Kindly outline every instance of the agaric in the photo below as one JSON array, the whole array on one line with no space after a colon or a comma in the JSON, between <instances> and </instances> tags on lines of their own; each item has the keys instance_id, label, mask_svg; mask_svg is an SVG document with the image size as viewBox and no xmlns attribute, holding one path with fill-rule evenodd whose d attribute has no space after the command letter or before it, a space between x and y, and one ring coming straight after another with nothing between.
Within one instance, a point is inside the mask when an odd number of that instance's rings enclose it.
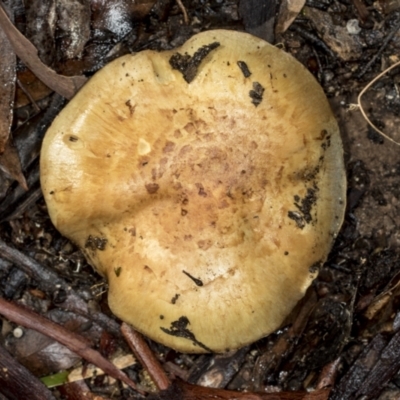
<instances>
[{"instance_id":1,"label":"agaric","mask_svg":"<svg viewBox=\"0 0 400 400\"><path fill-rule=\"evenodd\" d=\"M116 315L152 339L183 352L219 352L240 347L258 339L277 329L303 295L327 257L343 219L346 185L342 146L339 129L323 91L312 75L290 55L251 35L232 31L219 30L200 33L175 50L162 52L145 51L117 59L95 74L58 116L46 134L41 155L41 184L52 221L60 232L81 247L89 263L109 281L109 305Z\"/></svg>"}]
</instances>

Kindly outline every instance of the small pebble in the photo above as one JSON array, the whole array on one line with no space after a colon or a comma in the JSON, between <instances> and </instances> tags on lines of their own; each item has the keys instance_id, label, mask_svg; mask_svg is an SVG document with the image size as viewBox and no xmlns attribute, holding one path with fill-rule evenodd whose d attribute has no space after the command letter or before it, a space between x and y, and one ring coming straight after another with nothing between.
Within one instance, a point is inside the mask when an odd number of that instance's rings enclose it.
<instances>
[{"instance_id":1,"label":"small pebble","mask_svg":"<svg viewBox=\"0 0 400 400\"><path fill-rule=\"evenodd\" d=\"M328 70L324 71L323 75L323 79L324 83L328 83L329 82L334 78L334 73L331 71Z\"/></svg>"},{"instance_id":2,"label":"small pebble","mask_svg":"<svg viewBox=\"0 0 400 400\"><path fill-rule=\"evenodd\" d=\"M20 338L23 336L23 332L24 333L22 328L18 327L13 330L13 336L16 338Z\"/></svg>"},{"instance_id":3,"label":"small pebble","mask_svg":"<svg viewBox=\"0 0 400 400\"><path fill-rule=\"evenodd\" d=\"M359 25L359 21L356 19L351 19L347 21L346 27L349 34L355 35L360 33L361 31L361 29Z\"/></svg>"}]
</instances>

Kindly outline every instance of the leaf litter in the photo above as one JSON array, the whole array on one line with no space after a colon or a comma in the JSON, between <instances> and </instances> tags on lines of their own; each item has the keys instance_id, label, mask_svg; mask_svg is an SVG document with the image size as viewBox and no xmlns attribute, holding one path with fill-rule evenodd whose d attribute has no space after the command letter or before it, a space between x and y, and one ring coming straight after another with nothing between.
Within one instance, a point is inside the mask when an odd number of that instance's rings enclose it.
<instances>
[{"instance_id":1,"label":"leaf litter","mask_svg":"<svg viewBox=\"0 0 400 400\"><path fill-rule=\"evenodd\" d=\"M359 94L369 81L399 60L400 36L395 31L400 6L393 2L374 3L370 1L306 0L309 14L300 12L301 4L286 15L279 15L286 29L273 33L270 15L261 8L262 2L210 1L206 5L203 1L182 2L188 15L189 25L185 24L181 6L173 1L141 2L142 10L129 8L125 1L109 2L105 8L101 2L92 0L90 10L102 10L93 21L89 35L85 24L81 43L74 41L72 15L79 20L87 11L88 1L73 14L65 13L60 30L48 19L50 32L54 32L54 51L40 53L51 54L44 65L35 48L10 26L6 30L14 39L19 54L29 58L22 61L50 87L60 91L57 80L64 72L82 78L84 73L89 75L114 57L146 48L161 50L175 47L199 30L217 28L245 29L261 33L281 44L314 73L328 95L341 123L346 152L349 181L349 205L345 223L330 258L304 301L280 330L250 347L245 355L234 355L225 362L212 355L198 357L178 354L150 342L151 348L169 371L180 371L194 383L211 381L205 377L221 375L224 388L233 390L274 391L317 387L318 377L336 376L332 398L351 399L361 396L366 399L399 398L397 358L399 319L397 310L399 299L396 278L399 272L398 260L400 244L400 169L397 146L392 146L365 122L359 109L353 107ZM9 279L16 283L8 294L14 300L26 299L29 306L34 309L43 304L36 296L24 296L25 291L40 286L47 301L55 307L67 307L88 316L88 303L97 310L96 324L104 325L107 308L102 295L93 297L90 285L101 284L101 278L95 276L72 244L66 242L52 228L39 195L37 166L34 162L38 147L21 145L37 130L31 130L22 142L14 130L24 125L23 112L31 119L38 111L27 98L24 106L12 110L12 102L4 113L8 135L12 131L20 163L29 183L29 193L20 192L8 177L3 180L0 207L2 217L1 238L6 241L0 261L1 291ZM396 121L400 103L397 74L394 66L392 71L373 83L363 94L362 105L375 127L396 139ZM116 389L120 398L135 398L134 394L113 383L99 380L87 379L90 389L103 394ZM69 98L79 86L74 79L61 80L61 92ZM139 383L143 374L138 366L126 369ZM172 389L193 395L191 386L175 383ZM51 103L45 95L34 98L44 111ZM49 283L48 269L56 272L58 288ZM122 23L117 30L110 18L114 10ZM38 32L30 31L30 39L40 48ZM348 31L349 20L357 20L360 29ZM20 279L15 270L22 266L28 278ZM108 327L118 339L118 323ZM18 250L12 257L3 257L15 246ZM42 123L36 116L39 131L50 122ZM5 338L12 333L3 322ZM218 368L211 373L210 366L217 361ZM232 375L231 365L238 365ZM125 346L117 339L117 347ZM278 5L271 1L271 10ZM328 365L331 372L323 372ZM57 35L62 33L64 42Z\"/></svg>"}]
</instances>

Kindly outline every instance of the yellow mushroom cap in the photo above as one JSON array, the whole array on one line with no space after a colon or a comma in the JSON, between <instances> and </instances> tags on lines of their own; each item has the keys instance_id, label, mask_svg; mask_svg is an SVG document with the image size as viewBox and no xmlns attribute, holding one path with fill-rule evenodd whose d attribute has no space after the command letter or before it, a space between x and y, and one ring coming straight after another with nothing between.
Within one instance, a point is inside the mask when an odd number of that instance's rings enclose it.
<instances>
[{"instance_id":1,"label":"yellow mushroom cap","mask_svg":"<svg viewBox=\"0 0 400 400\"><path fill-rule=\"evenodd\" d=\"M290 55L251 35L232 31L216 30L197 34L178 49L163 52L145 51L117 59L95 74L58 116L45 136L41 156L41 184L51 219L58 230L81 247L89 262L109 283L109 305L116 315L152 339L183 352L218 352L246 345L277 329L302 296L317 274L317 267L325 261L343 219L346 186L340 133L324 93L310 73Z\"/></svg>"}]
</instances>

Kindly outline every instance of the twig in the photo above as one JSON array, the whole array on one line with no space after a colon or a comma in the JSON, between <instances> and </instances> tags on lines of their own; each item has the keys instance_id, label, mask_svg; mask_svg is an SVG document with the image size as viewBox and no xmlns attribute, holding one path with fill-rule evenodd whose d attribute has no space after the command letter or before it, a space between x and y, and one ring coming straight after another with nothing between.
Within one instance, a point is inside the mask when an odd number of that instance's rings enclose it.
<instances>
[{"instance_id":1,"label":"twig","mask_svg":"<svg viewBox=\"0 0 400 400\"><path fill-rule=\"evenodd\" d=\"M365 66L366 67L362 68L360 72L356 74L356 78L359 79L366 73L371 66L375 63L378 58L383 52L387 45L388 45L395 35L400 28L400 21L386 37L383 41L383 42L381 46L377 52Z\"/></svg>"},{"instance_id":2,"label":"twig","mask_svg":"<svg viewBox=\"0 0 400 400\"><path fill-rule=\"evenodd\" d=\"M329 390L322 389L312 393L300 392L287 392L266 394L264 393L244 393L220 389L210 388L190 384L177 379L171 383L158 361L140 334L132 329L127 323L122 323L121 330L129 345L145 369L146 369L160 391L159 393L150 396L148 400L171 400L175 399L184 400L200 400L204 399L227 400L300 400L328 400Z\"/></svg>"},{"instance_id":3,"label":"twig","mask_svg":"<svg viewBox=\"0 0 400 400\"><path fill-rule=\"evenodd\" d=\"M0 298L0 314L11 321L28 328L33 329L51 338L64 345L88 361L94 364L111 376L122 381L132 388L143 394L144 393L137 389L135 383L109 361L103 357L100 353L89 347L88 341L82 336L68 330L48 319L32 311Z\"/></svg>"},{"instance_id":4,"label":"twig","mask_svg":"<svg viewBox=\"0 0 400 400\"><path fill-rule=\"evenodd\" d=\"M18 202L22 199L28 197L34 188L39 186L39 163L35 164L26 174L26 179L29 190L28 193L19 185L12 185L11 180L9 183L9 189L7 195L4 199L0 204L0 224L8 220L9 215L13 214L18 206Z\"/></svg>"},{"instance_id":5,"label":"twig","mask_svg":"<svg viewBox=\"0 0 400 400\"><path fill-rule=\"evenodd\" d=\"M381 334L377 334L357 358L349 370L334 389L330 400L357 399L356 392L362 389L367 381L367 377L373 367L383 352L387 344L387 339ZM380 381L378 386L383 387L384 382Z\"/></svg>"},{"instance_id":6,"label":"twig","mask_svg":"<svg viewBox=\"0 0 400 400\"><path fill-rule=\"evenodd\" d=\"M228 390L209 388L190 384L176 379L167 390L156 394L150 395L146 400L203 400L207 399L220 400L328 400L330 389L317 390L311 393L303 392L288 392L266 393L261 393L239 392Z\"/></svg>"},{"instance_id":7,"label":"twig","mask_svg":"<svg viewBox=\"0 0 400 400\"><path fill-rule=\"evenodd\" d=\"M69 372L67 379L69 383L76 382L81 382L86 379L94 377L98 377L105 374L103 370L94 365L90 364L88 365L83 365L76 368ZM138 363L137 360L132 354L123 354L111 359L111 362L119 369L124 369Z\"/></svg>"},{"instance_id":8,"label":"twig","mask_svg":"<svg viewBox=\"0 0 400 400\"><path fill-rule=\"evenodd\" d=\"M46 292L53 293L56 287L60 290L64 290L66 294L66 300L62 303L58 303L57 306L85 317L95 322L117 336L120 335L119 330L119 325L113 320L100 312L90 311L85 301L76 293L71 289L69 285L52 270L42 265L35 260L27 256L16 249L9 246L0 239L0 254L2 258L11 262L14 264L37 282L39 288Z\"/></svg>"},{"instance_id":9,"label":"twig","mask_svg":"<svg viewBox=\"0 0 400 400\"><path fill-rule=\"evenodd\" d=\"M176 379L171 383L157 360L139 333L135 331L124 322L121 327L121 330L128 343L135 354L161 391L148 397L148 400L201 400L205 399L224 400L327 400L331 389L323 388L310 393L304 392L254 393L244 393L228 390L209 388L190 384L186 382Z\"/></svg>"},{"instance_id":10,"label":"twig","mask_svg":"<svg viewBox=\"0 0 400 400\"><path fill-rule=\"evenodd\" d=\"M185 24L187 25L189 24L189 20L188 15L186 9L181 0L176 0L176 2L178 5L183 14Z\"/></svg>"},{"instance_id":11,"label":"twig","mask_svg":"<svg viewBox=\"0 0 400 400\"><path fill-rule=\"evenodd\" d=\"M374 83L391 70L400 65L400 61L398 61L390 67L388 68L377 76L365 86L363 90L359 94L357 99L358 105L363 116L369 125L374 128L377 132L387 139L393 143L397 145L400 145L400 143L391 138L373 124L368 117L365 112L362 106L361 99L362 97L365 93Z\"/></svg>"},{"instance_id":12,"label":"twig","mask_svg":"<svg viewBox=\"0 0 400 400\"><path fill-rule=\"evenodd\" d=\"M355 398L369 400L377 399L382 391L384 386L397 374L400 368L400 332L397 332L391 339L387 345L379 355L378 360L372 364L373 366L369 372L355 396Z\"/></svg>"},{"instance_id":13,"label":"twig","mask_svg":"<svg viewBox=\"0 0 400 400\"><path fill-rule=\"evenodd\" d=\"M338 371L338 369L341 360L339 356L337 359L324 366L318 378L318 383L317 381L316 389L321 389L329 387L333 387L335 382Z\"/></svg>"},{"instance_id":14,"label":"twig","mask_svg":"<svg viewBox=\"0 0 400 400\"><path fill-rule=\"evenodd\" d=\"M30 192L25 200L18 205L17 206L3 221L8 221L13 219L18 218L25 212L33 206L42 196L42 192L40 187L35 189Z\"/></svg>"},{"instance_id":15,"label":"twig","mask_svg":"<svg viewBox=\"0 0 400 400\"><path fill-rule=\"evenodd\" d=\"M278 373L282 364L293 352L297 343L305 328L311 314L315 308L317 303L317 296L315 290L310 288L302 301L302 305L290 327L289 327L269 349L256 360L252 382L252 390L259 391L263 389L263 382L265 377L271 374Z\"/></svg>"},{"instance_id":16,"label":"twig","mask_svg":"<svg viewBox=\"0 0 400 400\"><path fill-rule=\"evenodd\" d=\"M41 62L40 58L38 57L37 50L33 44L19 32L9 19L4 9L4 5L0 1L0 26L3 30L17 55L32 72L44 83L50 88L64 97L68 99L72 98L83 84L87 81L87 78L83 76L75 76L69 77L58 74Z\"/></svg>"},{"instance_id":17,"label":"twig","mask_svg":"<svg viewBox=\"0 0 400 400\"><path fill-rule=\"evenodd\" d=\"M0 345L0 393L10 399L50 400L55 400L55 398L52 394L39 379L38 379L28 370L16 361L14 357L12 357L4 347Z\"/></svg>"},{"instance_id":18,"label":"twig","mask_svg":"<svg viewBox=\"0 0 400 400\"><path fill-rule=\"evenodd\" d=\"M56 285L60 285L60 287L67 287L67 284L57 274L57 273L44 266L16 249L9 246L0 239L0 254L2 258L11 262L21 269L29 276L37 281L41 289L47 292L53 292Z\"/></svg>"},{"instance_id":19,"label":"twig","mask_svg":"<svg viewBox=\"0 0 400 400\"><path fill-rule=\"evenodd\" d=\"M337 57L335 53L326 45L324 41L319 38L319 37L312 33L311 33L300 26L296 24L292 24L290 27L290 30L293 30L306 40L323 50L329 56L333 59L336 60Z\"/></svg>"},{"instance_id":20,"label":"twig","mask_svg":"<svg viewBox=\"0 0 400 400\"><path fill-rule=\"evenodd\" d=\"M142 365L147 371L159 390L165 390L169 387L171 383L165 372L159 362L156 358L153 353L144 340L141 334L134 330L132 327L125 323L122 323L121 327L121 331L127 342L137 358L138 358Z\"/></svg>"}]
</instances>

